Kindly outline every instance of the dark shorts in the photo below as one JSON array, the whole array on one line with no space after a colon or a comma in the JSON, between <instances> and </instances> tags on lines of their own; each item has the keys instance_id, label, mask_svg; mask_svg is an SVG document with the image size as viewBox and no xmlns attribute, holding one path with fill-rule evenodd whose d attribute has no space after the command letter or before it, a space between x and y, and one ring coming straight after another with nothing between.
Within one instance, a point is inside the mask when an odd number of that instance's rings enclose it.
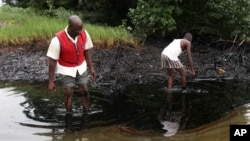
<instances>
[{"instance_id":1,"label":"dark shorts","mask_svg":"<svg viewBox=\"0 0 250 141\"><path fill-rule=\"evenodd\" d=\"M63 88L65 88L74 87L77 83L77 85L80 84L87 84L88 80L88 74L86 70L82 75L79 75L78 71L77 74L75 78L70 76L64 75L60 75L62 76L62 80L61 78Z\"/></svg>"}]
</instances>

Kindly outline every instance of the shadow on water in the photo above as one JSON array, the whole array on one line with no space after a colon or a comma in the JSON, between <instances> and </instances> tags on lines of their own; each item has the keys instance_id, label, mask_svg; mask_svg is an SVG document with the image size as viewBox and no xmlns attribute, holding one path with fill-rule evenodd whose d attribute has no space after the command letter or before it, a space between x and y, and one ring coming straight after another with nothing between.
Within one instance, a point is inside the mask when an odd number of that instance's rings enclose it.
<instances>
[{"instance_id":1,"label":"shadow on water","mask_svg":"<svg viewBox=\"0 0 250 141\"><path fill-rule=\"evenodd\" d=\"M170 90L166 90L163 84L135 85L127 86L123 92L115 93L108 95L101 94L101 90L91 89L91 112L87 114L83 114L81 104L79 91L76 90L74 97L73 114L65 114L62 95L62 91L58 88L56 93L52 95L47 92L45 84L30 84L22 83L14 84L15 90L25 92L21 95L26 99L19 104L23 107L23 112L28 119L39 122L39 123L20 121L19 124L26 127L49 129L53 132L41 133L42 136L52 136L54 141L62 140L60 134L64 137L68 137L74 140L78 138L76 133L90 131L97 132L103 128L117 127L111 129L114 133L114 130L119 131L120 134L125 133L136 135L142 134L148 136L172 136L179 133L184 133L212 123L222 118L227 116L228 113L233 111L240 106L250 102L250 97L248 90L249 84L236 82L232 80L220 80L196 79L188 82L188 93L181 93L180 88L176 87ZM74 135L64 136L68 133L74 133ZM5 82L3 87L7 87ZM107 128L105 132L109 131Z\"/></svg>"}]
</instances>

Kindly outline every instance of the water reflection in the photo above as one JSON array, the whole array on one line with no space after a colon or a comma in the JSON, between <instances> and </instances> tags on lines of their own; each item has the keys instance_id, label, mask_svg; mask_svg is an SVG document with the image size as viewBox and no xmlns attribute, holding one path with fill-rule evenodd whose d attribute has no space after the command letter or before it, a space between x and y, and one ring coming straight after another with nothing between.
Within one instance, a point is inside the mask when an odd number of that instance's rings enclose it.
<instances>
[{"instance_id":1,"label":"water reflection","mask_svg":"<svg viewBox=\"0 0 250 141\"><path fill-rule=\"evenodd\" d=\"M249 124L250 126L250 102L249 104L245 104L244 106L245 108L245 112L242 113L245 118L246 123L244 124Z\"/></svg>"},{"instance_id":2,"label":"water reflection","mask_svg":"<svg viewBox=\"0 0 250 141\"><path fill-rule=\"evenodd\" d=\"M65 115L65 127L64 132L67 133L71 133L87 129L89 128L89 118L88 114L75 115L67 113Z\"/></svg>"},{"instance_id":3,"label":"water reflection","mask_svg":"<svg viewBox=\"0 0 250 141\"><path fill-rule=\"evenodd\" d=\"M72 115L66 115L62 110L64 106L57 101L61 101L60 97L46 95L42 89L37 89L37 85L33 91L26 88L25 84L21 84L25 89L24 93L15 91L16 89L0 90L0 101L2 105L1 110L5 113L0 115L1 119L0 136L9 137L8 131L15 130L9 133L17 139L15 131L28 137L32 136L34 140L46 141L43 137L48 137L54 141L71 140L69 141L84 140L94 141L97 140L111 140L124 141L122 140L159 141L166 140L166 136L168 141L178 141L182 140L189 141L206 141L210 140L221 141L227 141L229 137L229 124L250 124L250 105L245 103L250 103L250 96L248 92L248 84L236 83L228 81L199 81L189 82L190 93L183 94L178 91L162 91L162 84L138 85L128 86L123 93L108 96L97 93L92 94L93 106L93 113L88 115L76 112ZM79 103L76 100L75 107L79 107ZM30 83L26 86L34 87ZM11 123L7 125L4 122Z\"/></svg>"},{"instance_id":4,"label":"water reflection","mask_svg":"<svg viewBox=\"0 0 250 141\"><path fill-rule=\"evenodd\" d=\"M173 91L171 89L167 89L166 91L166 95L167 95L165 108L162 108L158 116L158 119L163 126L162 130L163 129L167 131L162 135L169 137L167 136L172 136L176 134L180 127L180 123L183 116L184 118L185 112L185 106L186 108L185 99L185 95L188 93L175 93L175 95L173 95Z\"/></svg>"},{"instance_id":5,"label":"water reflection","mask_svg":"<svg viewBox=\"0 0 250 141\"><path fill-rule=\"evenodd\" d=\"M38 122L31 119L27 118L23 112L24 108L19 104L25 101L24 93L22 92L17 92L14 87L7 87L5 88L0 88L0 104L1 102L0 111L0 140L9 141L13 141L17 140L22 141L22 140L31 141L44 141L49 139L48 137L44 136L38 136L34 134L39 133L45 133L49 131L51 131L50 130L42 128L32 128L24 126L23 126L19 123L28 123L34 125L38 125L42 122Z\"/></svg>"}]
</instances>

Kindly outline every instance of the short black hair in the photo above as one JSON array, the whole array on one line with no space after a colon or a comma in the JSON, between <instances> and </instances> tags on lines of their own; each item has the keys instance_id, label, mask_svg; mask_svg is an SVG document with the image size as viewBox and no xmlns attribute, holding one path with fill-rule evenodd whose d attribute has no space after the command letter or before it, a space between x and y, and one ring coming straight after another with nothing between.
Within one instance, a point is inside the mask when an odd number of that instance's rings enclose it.
<instances>
[{"instance_id":1,"label":"short black hair","mask_svg":"<svg viewBox=\"0 0 250 141\"><path fill-rule=\"evenodd\" d=\"M185 33L184 37L182 37L190 41L191 43L192 39L192 34L190 33Z\"/></svg>"}]
</instances>

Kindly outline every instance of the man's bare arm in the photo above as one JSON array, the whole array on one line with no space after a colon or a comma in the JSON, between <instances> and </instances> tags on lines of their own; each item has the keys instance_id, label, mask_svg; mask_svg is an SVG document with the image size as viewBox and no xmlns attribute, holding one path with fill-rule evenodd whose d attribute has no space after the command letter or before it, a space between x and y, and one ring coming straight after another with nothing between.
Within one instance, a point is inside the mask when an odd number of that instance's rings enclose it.
<instances>
[{"instance_id":1,"label":"man's bare arm","mask_svg":"<svg viewBox=\"0 0 250 141\"><path fill-rule=\"evenodd\" d=\"M58 61L51 58L49 58L49 84L48 88L50 92L53 92L55 89L54 79L55 71L57 62Z\"/></svg>"},{"instance_id":2,"label":"man's bare arm","mask_svg":"<svg viewBox=\"0 0 250 141\"><path fill-rule=\"evenodd\" d=\"M182 40L182 41L181 45L186 47L186 51L187 55L188 63L190 67L193 78L195 75L195 71L193 66L193 62L191 52L191 45L190 41L186 40Z\"/></svg>"},{"instance_id":3,"label":"man's bare arm","mask_svg":"<svg viewBox=\"0 0 250 141\"><path fill-rule=\"evenodd\" d=\"M89 50L85 50L84 53L86 61L87 64L90 71L92 81L94 81L96 77L96 72L95 72L91 57L90 51Z\"/></svg>"}]
</instances>

